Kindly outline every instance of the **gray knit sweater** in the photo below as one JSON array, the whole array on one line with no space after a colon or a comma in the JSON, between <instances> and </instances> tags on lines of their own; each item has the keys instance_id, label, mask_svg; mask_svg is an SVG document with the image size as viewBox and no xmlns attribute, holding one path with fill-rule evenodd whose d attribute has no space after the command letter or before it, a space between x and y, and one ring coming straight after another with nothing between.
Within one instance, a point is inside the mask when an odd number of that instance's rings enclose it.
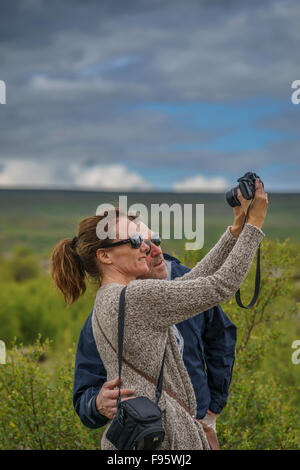
<instances>
[{"instance_id":1,"label":"gray knit sweater","mask_svg":"<svg viewBox=\"0 0 300 470\"><path fill-rule=\"evenodd\" d=\"M171 326L208 309L223 301L230 299L237 291L248 272L258 246L264 237L264 233L254 225L246 224L237 241L231 234L228 227L213 249L189 273L172 281L149 279L128 282L125 298L126 303L122 374L122 387L131 388L135 391L135 396L146 396L155 402L155 391L165 346L167 344L164 372L163 390L159 403L160 409L165 410L163 421L164 428L166 433L164 441L159 450L182 450L210 449L201 424L192 416L196 414L196 399L191 381L177 346ZM93 333L98 350L107 372L107 380L111 380L118 376L118 363L117 352L118 338L117 334L119 297L124 285L117 283L111 283L99 288L95 300L92 321ZM111 421L110 420L100 442L103 450L115 450L114 446L106 439L106 433ZM152 383L135 370L141 370L156 383Z\"/></svg>"}]
</instances>

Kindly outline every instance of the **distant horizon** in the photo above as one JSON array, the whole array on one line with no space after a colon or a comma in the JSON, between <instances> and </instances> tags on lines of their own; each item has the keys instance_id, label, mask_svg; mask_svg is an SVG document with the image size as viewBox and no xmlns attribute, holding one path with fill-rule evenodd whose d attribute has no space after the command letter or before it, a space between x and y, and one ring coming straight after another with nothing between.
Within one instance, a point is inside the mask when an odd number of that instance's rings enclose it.
<instances>
[{"instance_id":1,"label":"distant horizon","mask_svg":"<svg viewBox=\"0 0 300 470\"><path fill-rule=\"evenodd\" d=\"M228 190L222 191L177 191L166 189L152 189L152 190L148 188L145 190L140 189L132 190L117 189L113 190L90 188L66 188L60 187L56 188L50 187L0 187L0 191L38 191L65 192L88 193L101 193L114 194L118 193L135 194L140 194L142 193L149 194L153 193L154 194L162 193L167 194L203 194L207 195L212 194L221 194L219 195L225 194ZM300 190L292 190L267 190L268 194L300 194Z\"/></svg>"}]
</instances>

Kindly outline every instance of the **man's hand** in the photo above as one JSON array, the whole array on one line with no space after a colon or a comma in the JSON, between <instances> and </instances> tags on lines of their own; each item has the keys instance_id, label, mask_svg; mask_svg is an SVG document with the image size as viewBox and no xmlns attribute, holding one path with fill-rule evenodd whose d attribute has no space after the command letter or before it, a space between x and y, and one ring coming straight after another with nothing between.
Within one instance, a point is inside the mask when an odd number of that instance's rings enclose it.
<instances>
[{"instance_id":1,"label":"man's hand","mask_svg":"<svg viewBox=\"0 0 300 470\"><path fill-rule=\"evenodd\" d=\"M206 435L211 450L220 450L220 446L218 440L217 435L213 427L212 427L208 425L202 420L198 420L202 425L204 431Z\"/></svg>"},{"instance_id":2,"label":"man's hand","mask_svg":"<svg viewBox=\"0 0 300 470\"><path fill-rule=\"evenodd\" d=\"M207 413L207 414L211 415L216 421L218 415L210 410L208 408Z\"/></svg>"},{"instance_id":3,"label":"man's hand","mask_svg":"<svg viewBox=\"0 0 300 470\"><path fill-rule=\"evenodd\" d=\"M116 414L117 410L117 399L119 391L113 388L118 387L119 381L119 376L115 380L105 382L99 392L96 399L96 407L99 413L105 416L109 419L113 419ZM132 395L135 391L131 389L122 389L121 387L120 394L122 396ZM129 397L121 399L121 401L132 398L137 398L134 396Z\"/></svg>"},{"instance_id":4,"label":"man's hand","mask_svg":"<svg viewBox=\"0 0 300 470\"><path fill-rule=\"evenodd\" d=\"M212 427L216 432L216 424L217 414L214 413L208 409L205 416L199 421L202 423L204 422L207 426Z\"/></svg>"},{"instance_id":5,"label":"man's hand","mask_svg":"<svg viewBox=\"0 0 300 470\"><path fill-rule=\"evenodd\" d=\"M206 414L205 417L199 420L197 420L201 423L206 435L207 439L212 450L220 450L220 448L216 432L216 422L217 414L214 413L208 409Z\"/></svg>"},{"instance_id":6,"label":"man's hand","mask_svg":"<svg viewBox=\"0 0 300 470\"><path fill-rule=\"evenodd\" d=\"M220 447L217 435L216 428L216 420L218 415L209 410L208 409L204 418L197 420L201 423L207 438L209 444L211 449L214 450L220 450Z\"/></svg>"}]
</instances>

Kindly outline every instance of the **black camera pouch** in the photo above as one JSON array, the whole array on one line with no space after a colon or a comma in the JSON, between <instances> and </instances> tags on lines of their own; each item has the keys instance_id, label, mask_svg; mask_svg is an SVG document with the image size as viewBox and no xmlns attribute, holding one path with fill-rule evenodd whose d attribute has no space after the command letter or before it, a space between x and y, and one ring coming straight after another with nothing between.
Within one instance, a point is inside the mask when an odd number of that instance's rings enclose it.
<instances>
[{"instance_id":1,"label":"black camera pouch","mask_svg":"<svg viewBox=\"0 0 300 470\"><path fill-rule=\"evenodd\" d=\"M162 411L157 405L146 397L142 396L131 399L121 402L116 415L109 428L106 437L118 450L148 450L155 449L163 442L165 434L162 423Z\"/></svg>"}]
</instances>

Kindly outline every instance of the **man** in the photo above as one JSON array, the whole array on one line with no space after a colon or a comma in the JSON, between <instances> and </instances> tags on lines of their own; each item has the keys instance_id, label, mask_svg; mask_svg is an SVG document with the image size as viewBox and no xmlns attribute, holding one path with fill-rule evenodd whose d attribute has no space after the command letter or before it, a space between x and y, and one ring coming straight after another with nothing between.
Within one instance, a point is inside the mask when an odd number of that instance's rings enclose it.
<instances>
[{"instance_id":1,"label":"man","mask_svg":"<svg viewBox=\"0 0 300 470\"><path fill-rule=\"evenodd\" d=\"M236 335L236 328L218 304L215 307L173 326L174 333L178 347L191 380L195 392L197 404L197 417L204 425L204 429L210 431L210 427L216 430L216 418L227 402L235 355ZM106 382L106 371L95 344L92 329L92 311L84 325L80 334L76 356L73 395L73 401L74 407L83 424L91 428L103 427L116 413L116 401L118 394L118 377L114 380ZM185 274L190 269L183 265L175 258L162 252L159 241L145 225L147 233L146 237L151 250L146 259L149 269L148 278L172 280ZM134 389L121 389L122 400L134 397Z\"/></svg>"}]
</instances>

